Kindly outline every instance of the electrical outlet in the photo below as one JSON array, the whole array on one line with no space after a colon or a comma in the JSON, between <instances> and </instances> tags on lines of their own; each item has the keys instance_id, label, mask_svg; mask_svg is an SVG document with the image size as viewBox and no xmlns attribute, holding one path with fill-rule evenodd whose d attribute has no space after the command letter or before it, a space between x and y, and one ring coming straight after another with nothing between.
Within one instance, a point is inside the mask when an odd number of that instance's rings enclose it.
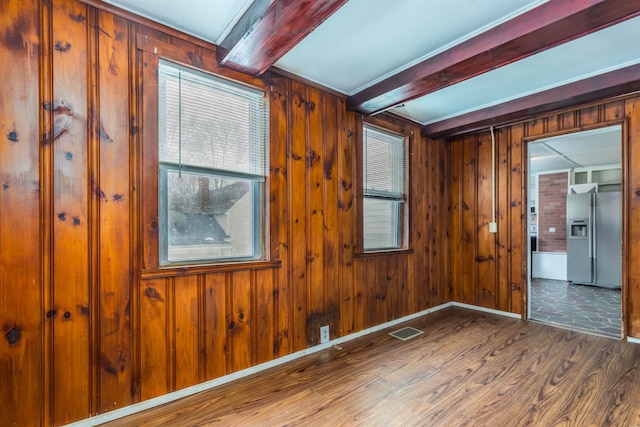
<instances>
[{"instance_id":1,"label":"electrical outlet","mask_svg":"<svg viewBox=\"0 0 640 427\"><path fill-rule=\"evenodd\" d=\"M327 325L320 327L320 344L328 342L330 339L330 337L329 326Z\"/></svg>"},{"instance_id":2,"label":"electrical outlet","mask_svg":"<svg viewBox=\"0 0 640 427\"><path fill-rule=\"evenodd\" d=\"M492 233L497 233L497 223L495 222L490 222L489 225L489 232Z\"/></svg>"}]
</instances>

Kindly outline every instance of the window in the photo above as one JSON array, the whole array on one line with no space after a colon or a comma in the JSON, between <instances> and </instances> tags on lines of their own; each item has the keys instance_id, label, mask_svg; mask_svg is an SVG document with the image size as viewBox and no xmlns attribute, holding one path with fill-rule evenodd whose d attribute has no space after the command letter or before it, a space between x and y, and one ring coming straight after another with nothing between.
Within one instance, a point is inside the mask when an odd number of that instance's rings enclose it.
<instances>
[{"instance_id":1,"label":"window","mask_svg":"<svg viewBox=\"0 0 640 427\"><path fill-rule=\"evenodd\" d=\"M363 142L363 246L365 251L396 249L403 248L403 227L405 223L406 181L406 172L405 137L366 125L364 125Z\"/></svg>"},{"instance_id":2,"label":"window","mask_svg":"<svg viewBox=\"0 0 640 427\"><path fill-rule=\"evenodd\" d=\"M249 260L263 258L263 200L266 165L267 140L265 96L262 92L161 60L159 64L159 166L160 260L162 264L201 261Z\"/></svg>"}]
</instances>

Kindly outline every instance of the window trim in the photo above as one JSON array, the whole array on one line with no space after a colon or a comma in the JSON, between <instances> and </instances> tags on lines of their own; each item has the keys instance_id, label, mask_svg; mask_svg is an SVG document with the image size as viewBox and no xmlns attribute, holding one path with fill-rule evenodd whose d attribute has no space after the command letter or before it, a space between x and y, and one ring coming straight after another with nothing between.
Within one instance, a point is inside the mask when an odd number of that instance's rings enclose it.
<instances>
[{"instance_id":1,"label":"window trim","mask_svg":"<svg viewBox=\"0 0 640 427\"><path fill-rule=\"evenodd\" d=\"M160 267L205 264L222 264L232 262L242 262L261 261L265 259L265 233L264 212L265 206L264 190L265 175L221 169L217 167L197 166L164 161L158 155L158 213L160 224L158 247ZM168 181L167 176L172 171L183 172L230 179L249 180L252 184L251 219L251 245L253 249L253 254L246 256L225 256L179 259L169 259L168 224ZM268 164L268 116L267 93L263 91L259 91L262 95L262 102L264 110L264 126L265 130L263 151L264 155L262 159L263 173L267 174L269 169ZM206 79L210 78L214 81L213 85L224 84L228 83L236 87L245 87L249 90L256 91L254 88L224 79L212 73L207 73L200 70L193 69L195 73ZM167 66L180 70L189 68L175 62L161 58L158 62L162 61ZM161 115L159 107L158 112L158 146L162 139L160 135L161 127L160 119ZM158 78L158 108L161 104L160 99L160 78Z\"/></svg>"},{"instance_id":2,"label":"window trim","mask_svg":"<svg viewBox=\"0 0 640 427\"><path fill-rule=\"evenodd\" d=\"M138 162L131 167L134 175L134 191L138 189L134 207L140 214L136 233L140 236L141 253L139 268L142 275L181 275L201 271L234 271L238 269L277 268L282 264L279 260L272 260L272 250L270 242L270 235L273 231L269 221L270 203L270 174L268 165L272 162L270 149L265 151L266 166L262 189L260 218L262 230L259 236L259 245L262 257L254 259L213 260L160 264L160 224L159 171L160 167L158 142L159 122L158 98L159 92L158 68L160 59L263 92L265 97L265 105L268 113L273 105L273 94L268 83L262 79L218 66L213 53L204 48L193 49L187 48L180 43L174 44L145 35L140 35L136 38L137 58L136 76L133 80L139 90L139 95L134 98L140 112L139 118L133 117L131 121L132 149ZM271 118L267 113L266 122L267 147L269 145Z\"/></svg>"},{"instance_id":3,"label":"window trim","mask_svg":"<svg viewBox=\"0 0 640 427\"><path fill-rule=\"evenodd\" d=\"M359 257L381 255L397 253L413 253L410 231L411 227L411 148L414 137L413 131L396 120L390 119L384 114L376 117L368 117L358 114L356 118L356 169L358 186L356 198L357 218L357 247L355 256ZM405 162L405 188L403 214L401 221L401 230L399 236L401 240L399 247L395 248L378 248L364 249L364 201L365 197L364 178L364 126L378 129L384 132L395 134L404 138Z\"/></svg>"}]
</instances>

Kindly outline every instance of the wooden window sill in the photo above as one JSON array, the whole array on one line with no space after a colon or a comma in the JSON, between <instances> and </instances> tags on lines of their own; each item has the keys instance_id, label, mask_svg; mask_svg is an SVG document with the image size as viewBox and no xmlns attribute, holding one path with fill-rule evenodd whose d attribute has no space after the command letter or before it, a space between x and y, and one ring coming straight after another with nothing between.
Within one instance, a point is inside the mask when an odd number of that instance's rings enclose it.
<instances>
[{"instance_id":1,"label":"wooden window sill","mask_svg":"<svg viewBox=\"0 0 640 427\"><path fill-rule=\"evenodd\" d=\"M412 248L401 248L403 249L380 250L376 251L362 252L358 252L354 254L354 258L362 258L382 256L400 255L407 254L411 254L414 252Z\"/></svg>"},{"instance_id":2,"label":"wooden window sill","mask_svg":"<svg viewBox=\"0 0 640 427\"><path fill-rule=\"evenodd\" d=\"M200 264L196 265L165 266L160 268L143 270L141 273L141 279L147 279L167 277L172 277L211 273L217 273L231 271L254 270L273 269L281 267L281 260L271 261L260 261L249 261L233 262L204 265Z\"/></svg>"}]
</instances>

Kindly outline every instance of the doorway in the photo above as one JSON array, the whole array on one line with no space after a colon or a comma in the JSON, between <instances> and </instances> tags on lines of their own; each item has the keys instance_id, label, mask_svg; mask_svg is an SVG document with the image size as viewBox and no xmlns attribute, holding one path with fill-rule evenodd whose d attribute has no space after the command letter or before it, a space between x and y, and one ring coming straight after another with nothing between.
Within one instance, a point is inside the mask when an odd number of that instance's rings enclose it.
<instances>
[{"instance_id":1,"label":"doorway","mask_svg":"<svg viewBox=\"0 0 640 427\"><path fill-rule=\"evenodd\" d=\"M622 337L622 305L621 301L622 273L622 127L619 125L535 140L528 143L529 183L528 240L529 244L528 281L528 319L557 326L615 338ZM588 206L580 211L577 206Z\"/></svg>"}]
</instances>

